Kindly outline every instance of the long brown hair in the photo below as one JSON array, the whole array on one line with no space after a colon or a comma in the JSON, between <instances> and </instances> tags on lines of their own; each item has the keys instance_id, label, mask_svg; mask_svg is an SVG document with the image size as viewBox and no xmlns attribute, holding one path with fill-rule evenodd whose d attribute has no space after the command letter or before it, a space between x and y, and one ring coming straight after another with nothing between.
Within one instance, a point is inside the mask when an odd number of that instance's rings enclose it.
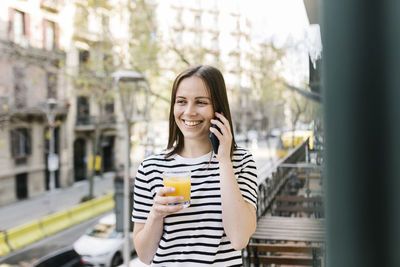
<instances>
[{"instance_id":1,"label":"long brown hair","mask_svg":"<svg viewBox=\"0 0 400 267\"><path fill-rule=\"evenodd\" d=\"M225 82L222 74L217 68L206 65L198 65L187 69L180 73L176 78L173 84L171 95L171 99L169 119L169 136L167 149L174 148L165 156L168 157L182 151L184 144L184 139L183 135L175 121L174 112L174 107L176 99L176 94L181 81L189 77L195 76L201 78L209 91L214 111L221 113L226 117L229 122L232 135L231 158L236 147L236 143L234 138L232 120L228 100Z\"/></svg>"}]
</instances>

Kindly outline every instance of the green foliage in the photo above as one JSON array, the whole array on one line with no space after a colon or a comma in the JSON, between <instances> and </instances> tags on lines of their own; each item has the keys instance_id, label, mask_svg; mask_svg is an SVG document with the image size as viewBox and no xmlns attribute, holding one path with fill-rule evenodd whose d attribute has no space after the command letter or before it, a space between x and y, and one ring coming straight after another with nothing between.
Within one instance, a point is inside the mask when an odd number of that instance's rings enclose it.
<instances>
[{"instance_id":1,"label":"green foliage","mask_svg":"<svg viewBox=\"0 0 400 267\"><path fill-rule=\"evenodd\" d=\"M130 63L132 68L142 73L151 80L158 78L159 74L158 57L160 48L158 43L157 34L157 28L155 12L156 7L152 2L144 0L130 0L126 9L129 11L129 26L130 36L129 43Z\"/></svg>"},{"instance_id":2,"label":"green foliage","mask_svg":"<svg viewBox=\"0 0 400 267\"><path fill-rule=\"evenodd\" d=\"M251 59L253 64L253 68L250 74L254 93L259 100L265 104L269 104L274 103L281 101L283 97L282 93L285 88L283 81L285 80L281 76L282 69L281 60L285 55L285 51L277 48L270 44L262 44L257 52L253 54Z\"/></svg>"}]
</instances>

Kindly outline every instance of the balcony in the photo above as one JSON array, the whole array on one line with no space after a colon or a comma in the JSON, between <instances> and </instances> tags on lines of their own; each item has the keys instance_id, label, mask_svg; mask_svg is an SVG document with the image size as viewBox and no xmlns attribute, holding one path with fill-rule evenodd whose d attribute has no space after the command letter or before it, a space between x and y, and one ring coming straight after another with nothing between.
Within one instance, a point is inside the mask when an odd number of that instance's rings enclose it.
<instances>
[{"instance_id":1,"label":"balcony","mask_svg":"<svg viewBox=\"0 0 400 267\"><path fill-rule=\"evenodd\" d=\"M16 103L10 102L10 99L6 96L2 96L0 99L0 121L8 121L13 119L17 119L25 121L37 121L42 122L45 117L46 108L45 105L45 98L42 102L31 105L24 103ZM68 113L69 107L70 105L68 101L64 100L58 100L58 104L55 112L56 116L56 120L64 121Z\"/></svg>"},{"instance_id":2,"label":"balcony","mask_svg":"<svg viewBox=\"0 0 400 267\"><path fill-rule=\"evenodd\" d=\"M61 6L60 1L58 0L41 0L40 7L42 9L52 13L59 13Z\"/></svg>"},{"instance_id":3,"label":"balcony","mask_svg":"<svg viewBox=\"0 0 400 267\"><path fill-rule=\"evenodd\" d=\"M91 31L81 25L79 25L74 26L80 29L79 31L74 33L73 38L74 40L90 44L95 43L101 41L101 34L96 32Z\"/></svg>"},{"instance_id":4,"label":"balcony","mask_svg":"<svg viewBox=\"0 0 400 267\"><path fill-rule=\"evenodd\" d=\"M308 141L304 141L280 160L271 168L263 168L259 170L257 224L257 229L251 238L247 249L243 251L245 260L244 266L260 266L260 264L280 264L302 266L326 266L325 229L325 220L323 214L323 205L322 172L323 166L308 161L307 156L317 152L308 149Z\"/></svg>"},{"instance_id":5,"label":"balcony","mask_svg":"<svg viewBox=\"0 0 400 267\"><path fill-rule=\"evenodd\" d=\"M27 63L33 64L35 65L45 63L49 63L49 64L58 68L61 61L65 61L66 57L65 51L57 50L48 51L40 48L36 48L31 46L24 47L18 44L0 38L0 53L6 57L21 59L21 58Z\"/></svg>"},{"instance_id":6,"label":"balcony","mask_svg":"<svg viewBox=\"0 0 400 267\"><path fill-rule=\"evenodd\" d=\"M9 105L9 97L7 96L0 96L0 114L3 114L8 113Z\"/></svg>"},{"instance_id":7,"label":"balcony","mask_svg":"<svg viewBox=\"0 0 400 267\"><path fill-rule=\"evenodd\" d=\"M115 129L116 127L116 118L115 114L105 114L107 115L102 115L100 119L99 116L78 116L76 120L75 130L78 131L94 131L97 124L102 130L107 129Z\"/></svg>"}]
</instances>

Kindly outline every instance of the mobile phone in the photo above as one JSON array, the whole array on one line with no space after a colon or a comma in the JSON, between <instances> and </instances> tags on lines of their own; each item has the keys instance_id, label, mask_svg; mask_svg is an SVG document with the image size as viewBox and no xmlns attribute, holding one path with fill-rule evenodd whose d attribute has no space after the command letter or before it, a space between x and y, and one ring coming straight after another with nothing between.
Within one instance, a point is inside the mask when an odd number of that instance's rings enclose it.
<instances>
[{"instance_id":1,"label":"mobile phone","mask_svg":"<svg viewBox=\"0 0 400 267\"><path fill-rule=\"evenodd\" d=\"M217 154L219 145L219 141L217 137L214 133L210 132L210 136L209 136L214 153ZM221 131L219 127L217 125L214 124L210 127L216 128L221 134ZM220 120L220 119L215 117L214 119L221 121Z\"/></svg>"}]
</instances>

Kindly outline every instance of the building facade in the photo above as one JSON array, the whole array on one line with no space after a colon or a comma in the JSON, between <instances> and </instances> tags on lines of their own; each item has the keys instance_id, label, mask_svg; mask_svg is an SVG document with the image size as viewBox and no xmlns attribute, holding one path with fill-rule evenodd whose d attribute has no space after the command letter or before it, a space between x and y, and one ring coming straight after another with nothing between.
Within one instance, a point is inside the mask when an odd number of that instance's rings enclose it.
<instances>
[{"instance_id":1,"label":"building facade","mask_svg":"<svg viewBox=\"0 0 400 267\"><path fill-rule=\"evenodd\" d=\"M125 152L123 132L123 118L117 95L113 91L112 84L103 84L98 92L107 92L100 102L99 96L81 90L82 72L90 67L86 64L92 59L102 59L94 64L105 66L112 55L103 53L108 49L99 49L99 44L104 43L101 34L104 28L97 26L103 22L107 25L110 15L106 12L96 12L87 5L89 1L10 0L2 2L2 8L0 12L0 165L0 205L43 194L50 190L50 179L48 161L50 136L48 116L50 111L55 113L54 133L55 143L54 147L58 160L58 167L55 173L55 188L71 186L74 182L88 179L94 169L95 174L115 170L124 162L122 150ZM49 99L57 101L55 110L49 110ZM99 82L103 77L104 72L98 74Z\"/></svg>"},{"instance_id":2,"label":"building facade","mask_svg":"<svg viewBox=\"0 0 400 267\"><path fill-rule=\"evenodd\" d=\"M158 2L157 13L160 36L166 52L160 60L167 76L173 76L189 65L208 64L218 67L222 72L224 76L232 109L234 127L236 132L245 132L255 125L261 125L267 115L258 105L253 105L253 100L257 98L252 77L255 77L254 58L262 48L262 43L253 38L251 18L240 9L239 1L215 0L190 0L184 1L164 0ZM258 124L253 120L259 120Z\"/></svg>"},{"instance_id":3,"label":"building facade","mask_svg":"<svg viewBox=\"0 0 400 267\"><path fill-rule=\"evenodd\" d=\"M61 63L66 59L60 40L60 7L56 1L3 1L0 13L0 99L1 103L0 118L0 205L42 194L50 188L48 161L50 139L49 122L46 115L53 111L55 118L55 123L50 126L55 127L54 146L59 162L55 177L55 187L63 187L71 185L73 181L70 174L72 169L69 158L71 152L68 143L68 130L65 123L69 106L66 91L66 80L63 74L64 70ZM49 110L48 99L53 99L57 101L57 105L54 110Z\"/></svg>"}]
</instances>

